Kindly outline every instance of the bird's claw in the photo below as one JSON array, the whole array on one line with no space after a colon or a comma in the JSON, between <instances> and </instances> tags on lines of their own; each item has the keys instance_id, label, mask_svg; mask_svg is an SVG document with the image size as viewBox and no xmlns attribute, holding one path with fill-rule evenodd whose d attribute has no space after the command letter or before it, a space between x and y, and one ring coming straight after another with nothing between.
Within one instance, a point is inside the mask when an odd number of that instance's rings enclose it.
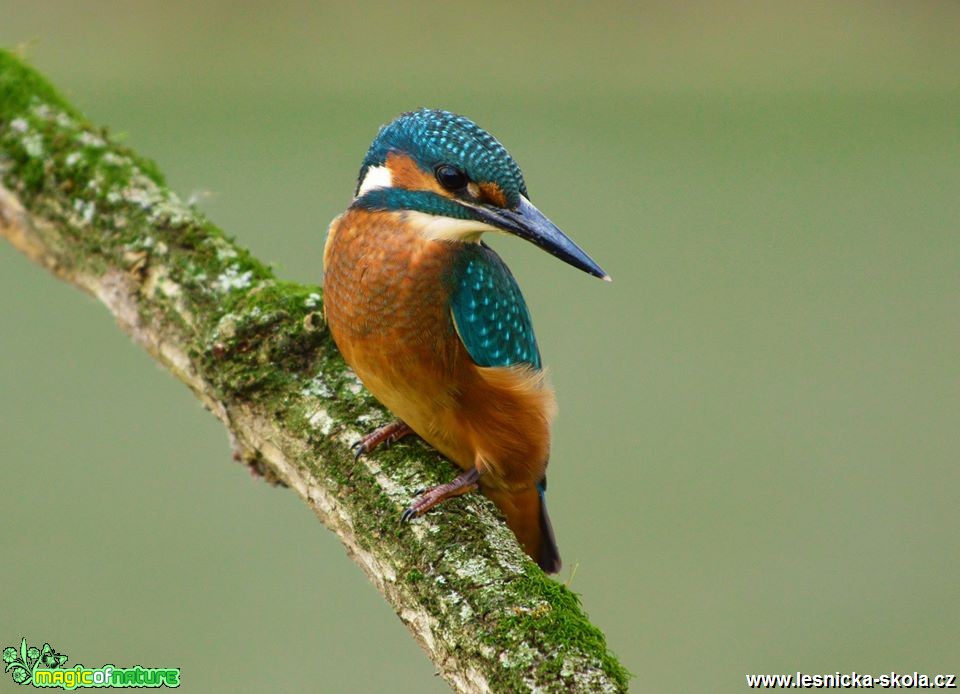
<instances>
[{"instance_id":1,"label":"bird's claw","mask_svg":"<svg viewBox=\"0 0 960 694\"><path fill-rule=\"evenodd\" d=\"M424 514L432 508L445 500L477 489L480 472L475 467L468 471L463 473L450 482L432 488L419 490L410 506L401 515L401 523L405 523Z\"/></svg>"},{"instance_id":2,"label":"bird's claw","mask_svg":"<svg viewBox=\"0 0 960 694\"><path fill-rule=\"evenodd\" d=\"M401 524L407 523L421 516L435 504L428 496L429 490L423 487L414 492L414 497L409 507L406 508L402 514L400 520Z\"/></svg>"},{"instance_id":3,"label":"bird's claw","mask_svg":"<svg viewBox=\"0 0 960 694\"><path fill-rule=\"evenodd\" d=\"M350 450L354 452L354 457L356 461L362 456L371 452L381 446L387 450L395 443L404 437L414 432L404 423L398 420L377 429L367 434L350 446Z\"/></svg>"}]
</instances>

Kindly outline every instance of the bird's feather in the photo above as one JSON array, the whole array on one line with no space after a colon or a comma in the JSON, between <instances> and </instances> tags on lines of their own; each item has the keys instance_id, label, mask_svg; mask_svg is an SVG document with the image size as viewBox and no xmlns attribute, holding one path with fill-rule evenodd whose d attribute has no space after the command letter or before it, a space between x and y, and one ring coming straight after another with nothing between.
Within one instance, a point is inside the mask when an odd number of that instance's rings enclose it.
<instances>
[{"instance_id":1,"label":"bird's feather","mask_svg":"<svg viewBox=\"0 0 960 694\"><path fill-rule=\"evenodd\" d=\"M508 268L492 249L482 243L466 245L457 256L452 270L451 311L457 332L472 360L479 366L491 367L527 364L541 370L541 359L529 312L518 285Z\"/></svg>"}]
</instances>

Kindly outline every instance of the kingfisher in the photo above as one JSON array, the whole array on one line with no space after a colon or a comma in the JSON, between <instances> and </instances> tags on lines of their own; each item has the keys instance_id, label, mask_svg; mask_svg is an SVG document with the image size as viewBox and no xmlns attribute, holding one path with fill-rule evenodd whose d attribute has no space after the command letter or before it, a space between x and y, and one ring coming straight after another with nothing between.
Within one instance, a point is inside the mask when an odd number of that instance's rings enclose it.
<instances>
[{"instance_id":1,"label":"kingfisher","mask_svg":"<svg viewBox=\"0 0 960 694\"><path fill-rule=\"evenodd\" d=\"M559 572L561 561L545 501L551 422L556 410L554 392L546 380L531 317L516 280L500 257L480 239L485 231L518 236L591 275L610 281L602 268L531 203L520 167L499 141L465 117L442 110L423 109L403 114L379 130L362 163L352 204L330 224L324 251L324 310L331 333L344 358L370 392L399 419L362 437L354 446L358 457L415 433L463 470L457 478L421 493L400 517L408 522L448 498L478 490L496 503L525 552L547 573Z\"/></svg>"}]
</instances>

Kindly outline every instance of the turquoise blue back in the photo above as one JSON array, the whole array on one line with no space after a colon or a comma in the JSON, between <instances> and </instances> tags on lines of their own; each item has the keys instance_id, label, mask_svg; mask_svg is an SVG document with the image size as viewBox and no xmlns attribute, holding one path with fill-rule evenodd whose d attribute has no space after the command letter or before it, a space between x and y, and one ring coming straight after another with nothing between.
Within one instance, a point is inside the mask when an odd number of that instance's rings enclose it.
<instances>
[{"instance_id":1,"label":"turquoise blue back","mask_svg":"<svg viewBox=\"0 0 960 694\"><path fill-rule=\"evenodd\" d=\"M488 246L482 244L465 244L452 269L451 310L458 333L473 361L481 366L508 366L518 364L529 364L537 369L543 368L529 312L516 281L502 260Z\"/></svg>"}]
</instances>

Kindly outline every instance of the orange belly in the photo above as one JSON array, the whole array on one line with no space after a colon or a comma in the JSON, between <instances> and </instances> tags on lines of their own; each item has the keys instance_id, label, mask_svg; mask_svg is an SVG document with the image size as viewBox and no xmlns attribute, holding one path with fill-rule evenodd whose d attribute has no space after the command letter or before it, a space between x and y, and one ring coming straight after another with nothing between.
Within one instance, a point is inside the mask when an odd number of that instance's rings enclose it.
<instances>
[{"instance_id":1,"label":"orange belly","mask_svg":"<svg viewBox=\"0 0 960 694\"><path fill-rule=\"evenodd\" d=\"M543 477L549 453L550 423L555 408L553 394L541 372L526 366L502 367L478 367L471 359L456 333L449 307L449 285L447 276L459 244L429 240L403 224L403 213L347 212L332 224L325 251L324 308L331 332L345 359L372 394L419 435L464 470L476 466L481 472L481 488L495 498L494 490L528 490Z\"/></svg>"}]
</instances>

